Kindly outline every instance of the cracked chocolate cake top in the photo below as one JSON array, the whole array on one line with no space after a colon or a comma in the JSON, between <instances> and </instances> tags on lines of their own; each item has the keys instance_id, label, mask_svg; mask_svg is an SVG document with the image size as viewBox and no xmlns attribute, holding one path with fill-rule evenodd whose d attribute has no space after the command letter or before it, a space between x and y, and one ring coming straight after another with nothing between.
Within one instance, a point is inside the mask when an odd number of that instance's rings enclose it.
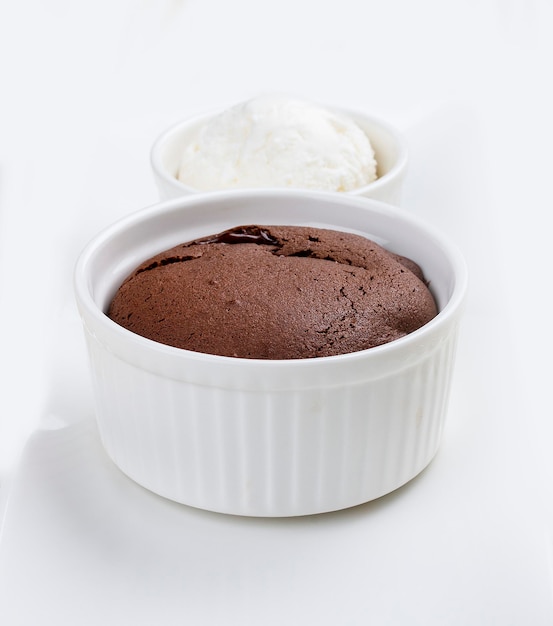
<instances>
[{"instance_id":1,"label":"cracked chocolate cake top","mask_svg":"<svg viewBox=\"0 0 553 626\"><path fill-rule=\"evenodd\" d=\"M421 270L415 262L387 251L376 243L359 235L331 230L300 226L250 226L237 227L221 233L176 246L142 263L121 285L108 310L109 317L128 330L158 342L194 351L232 357L267 359L296 359L328 356L363 350L395 340L421 327L437 314L437 308Z\"/></svg>"}]
</instances>

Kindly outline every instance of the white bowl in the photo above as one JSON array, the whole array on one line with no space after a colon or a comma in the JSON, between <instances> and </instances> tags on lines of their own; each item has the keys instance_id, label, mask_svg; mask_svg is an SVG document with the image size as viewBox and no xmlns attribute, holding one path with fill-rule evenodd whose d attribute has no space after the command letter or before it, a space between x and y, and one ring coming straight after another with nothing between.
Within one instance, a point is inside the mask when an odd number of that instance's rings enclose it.
<instances>
[{"instance_id":1,"label":"white bowl","mask_svg":"<svg viewBox=\"0 0 553 626\"><path fill-rule=\"evenodd\" d=\"M122 471L146 488L181 503L215 511L252 516L295 516L341 509L369 501L398 488L418 474L431 460L438 449L446 414L457 334L467 280L464 259L439 233L412 216L383 203L345 194L276 190L246 190L191 195L146 208L119 221L97 236L80 255L75 272L75 289L90 354L99 430L105 449ZM410 257L421 265L439 307L438 317L408 336L376 348L338 356L282 361L230 358L182 350L148 340L117 325L103 313L123 279L145 259L176 244L243 224L300 224L362 233L393 251Z\"/></svg>"},{"instance_id":2,"label":"white bowl","mask_svg":"<svg viewBox=\"0 0 553 626\"><path fill-rule=\"evenodd\" d=\"M355 121L368 136L375 151L375 156L378 166L377 170L378 178L370 184L345 193L352 195L358 195L383 201L393 204L400 204L402 187L407 168L408 153L405 140L397 130L382 120L357 112L337 108L333 109L347 115ZM210 113L181 121L161 134L152 147L150 158L151 165L161 200L169 199L200 191L180 181L177 176L183 148L191 138L194 131L217 113Z\"/></svg>"}]
</instances>

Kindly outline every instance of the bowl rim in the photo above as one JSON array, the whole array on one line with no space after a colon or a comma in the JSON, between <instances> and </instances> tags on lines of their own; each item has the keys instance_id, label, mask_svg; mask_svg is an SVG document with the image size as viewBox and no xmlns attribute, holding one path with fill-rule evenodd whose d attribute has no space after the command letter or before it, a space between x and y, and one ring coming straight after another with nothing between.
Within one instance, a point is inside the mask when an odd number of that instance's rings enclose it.
<instances>
[{"instance_id":1,"label":"bowl rim","mask_svg":"<svg viewBox=\"0 0 553 626\"><path fill-rule=\"evenodd\" d=\"M335 192L289 189L260 188L201 192L156 203L123 216L97 233L85 246L78 257L74 268L73 279L74 292L81 315L86 314L111 337L128 345L133 344L138 350L158 353L160 357L204 363L217 363L224 367L231 367L239 363L241 368L267 369L316 367L321 368L341 362L353 363L363 360L373 360L426 341L455 315L463 304L468 286L468 274L466 262L457 245L431 224L398 207L377 200ZM170 346L141 336L119 325L108 317L92 297L89 269L97 253L111 240L132 227L150 221L158 215L186 209L190 205L207 204L240 198L262 198L260 197L331 200L386 214L392 218L408 222L431 238L448 258L452 266L453 286L448 301L433 319L408 335L382 345L358 351L329 356L298 359L254 359L208 354Z\"/></svg>"},{"instance_id":2,"label":"bowl rim","mask_svg":"<svg viewBox=\"0 0 553 626\"><path fill-rule=\"evenodd\" d=\"M402 133L394 126L385 120L375 115L344 107L334 106L325 106L325 109L349 116L356 122L365 121L384 130L393 140L397 154L396 160L392 167L384 174L366 185L341 193L349 195L363 195L369 190L376 191L398 177L406 170L408 161L408 149L406 140ZM224 107L207 112L196 114L180 120L168 127L155 139L150 151L150 164L154 174L166 184L181 190L183 194L210 193L209 191L200 190L184 183L168 172L164 165L162 155L166 143L185 129L205 121L226 110ZM286 187L285 189L293 190L295 187ZM251 188L238 188L242 190ZM260 190L266 187L259 187ZM303 190L306 188L297 188Z\"/></svg>"}]
</instances>

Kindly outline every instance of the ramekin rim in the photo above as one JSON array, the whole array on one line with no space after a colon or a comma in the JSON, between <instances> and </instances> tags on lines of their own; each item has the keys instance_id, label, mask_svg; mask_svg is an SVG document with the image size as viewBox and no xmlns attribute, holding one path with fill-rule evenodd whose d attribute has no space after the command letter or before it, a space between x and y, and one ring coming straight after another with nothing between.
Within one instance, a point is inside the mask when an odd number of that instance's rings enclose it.
<instances>
[{"instance_id":1,"label":"ramekin rim","mask_svg":"<svg viewBox=\"0 0 553 626\"><path fill-rule=\"evenodd\" d=\"M334 192L297 189L262 188L256 189L223 190L197 193L155 203L137 210L118 219L97 233L85 246L79 255L74 268L73 279L74 292L78 303L99 323L112 333L120 334L125 340L139 345L142 349L170 354L173 358L179 355L188 360L211 361L218 363L239 363L244 367L302 368L316 362L319 367L324 367L324 363L333 364L337 361L351 361L377 358L381 353L400 350L432 333L437 326L443 326L461 305L468 287L468 272L466 262L457 245L432 225L418 217L393 205L377 200ZM382 345L358 351L329 356L298 359L255 359L217 355L192 351L163 344L138 335L122 327L108 317L95 302L87 285L85 269L94 252L110 239L134 224L148 219L161 211L170 211L183 205L235 197L254 197L258 195L288 197L306 196L310 198L335 199L338 195L343 202L360 206L372 205L373 210L382 211L414 224L438 242L450 260L454 269L453 274L455 279L451 295L447 303L434 318L418 329L405 336Z\"/></svg>"}]
</instances>

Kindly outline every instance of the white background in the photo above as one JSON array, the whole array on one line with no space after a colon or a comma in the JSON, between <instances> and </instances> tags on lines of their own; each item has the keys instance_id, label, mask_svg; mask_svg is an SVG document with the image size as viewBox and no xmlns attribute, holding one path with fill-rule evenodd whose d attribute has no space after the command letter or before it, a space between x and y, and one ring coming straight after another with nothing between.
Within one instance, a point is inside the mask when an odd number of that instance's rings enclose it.
<instances>
[{"instance_id":1,"label":"white background","mask_svg":"<svg viewBox=\"0 0 553 626\"><path fill-rule=\"evenodd\" d=\"M553 4L547 0L387 1L257 0L99 0L87 3L65 0L13 2L2 0L0 8L0 495L5 521L0 539L0 621L4 624L127 623L274 624L553 624L553 414L550 401L551 305L550 219L553 175ZM149 499L106 464L95 438L85 355L72 294L72 269L80 249L100 229L121 216L158 200L147 153L158 132L184 117L274 91L381 115L406 133L412 157L402 205L437 225L461 246L469 264L471 286L447 428L442 449L430 468L409 487L375 504L307 521L263 523L177 509ZM82 485L101 487L108 491L97 508L117 512L118 536L128 538L115 571L108 559L106 524L93 554L85 549L82 527L96 524L95 515L71 517L83 502ZM160 553L140 551L145 530L136 531L132 513L168 527ZM183 543L178 529L186 522L206 549L195 551ZM211 551L210 531L232 543ZM191 571L172 561L171 539ZM48 496L60 487L69 496L55 505ZM64 483L67 466L76 472L69 486ZM74 578L77 562L91 574ZM84 472L81 458L99 466Z\"/></svg>"}]
</instances>

